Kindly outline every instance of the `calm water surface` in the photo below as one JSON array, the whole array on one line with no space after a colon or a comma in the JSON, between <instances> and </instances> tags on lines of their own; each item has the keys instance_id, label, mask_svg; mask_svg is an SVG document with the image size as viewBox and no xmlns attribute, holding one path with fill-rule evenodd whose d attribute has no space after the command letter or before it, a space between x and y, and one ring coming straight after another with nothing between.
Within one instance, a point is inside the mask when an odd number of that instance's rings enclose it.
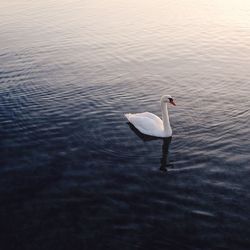
<instances>
[{"instance_id":1,"label":"calm water surface","mask_svg":"<svg viewBox=\"0 0 250 250\"><path fill-rule=\"evenodd\" d=\"M52 1L2 0L0 6L0 136L1 162L0 175L0 239L1 249L49 250L60 249L119 249L123 250L144 249L249 249L250 243L250 97L250 2L245 0L216 0L212 1L198 0L154 0L142 1L122 0L86 1L70 0ZM169 109L173 133L172 140L147 140L136 133L126 122L123 113L148 111L161 115L159 100L162 94L170 94L176 98L177 106Z\"/></svg>"}]
</instances>

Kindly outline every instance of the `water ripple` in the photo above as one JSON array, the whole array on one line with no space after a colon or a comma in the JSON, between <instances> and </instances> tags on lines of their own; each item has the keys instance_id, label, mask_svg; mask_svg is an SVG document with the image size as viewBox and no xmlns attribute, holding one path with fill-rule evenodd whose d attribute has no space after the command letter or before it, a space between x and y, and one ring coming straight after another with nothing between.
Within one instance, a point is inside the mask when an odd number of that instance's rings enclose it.
<instances>
[{"instance_id":1,"label":"water ripple","mask_svg":"<svg viewBox=\"0 0 250 250\"><path fill-rule=\"evenodd\" d=\"M3 240L15 248L23 246L27 249L83 248L92 249L248 249L249 221L249 122L250 118L249 105L249 54L250 50L249 29L250 5L245 1L217 1L211 2L194 0L190 1L114 1L97 2L73 1L40 1L32 2L24 0L1 3L0 29L2 36L0 58L0 102L1 166L0 187ZM168 144L162 140L142 140L130 128L123 113L149 111L161 116L160 101L161 94L170 94L176 99L177 107L168 107L173 131L172 141Z\"/></svg>"}]
</instances>

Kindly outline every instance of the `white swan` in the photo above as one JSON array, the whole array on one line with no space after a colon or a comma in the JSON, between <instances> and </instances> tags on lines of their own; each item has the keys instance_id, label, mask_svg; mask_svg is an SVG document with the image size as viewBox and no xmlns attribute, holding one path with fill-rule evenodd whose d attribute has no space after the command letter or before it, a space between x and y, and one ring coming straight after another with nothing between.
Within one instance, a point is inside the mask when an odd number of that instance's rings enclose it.
<instances>
[{"instance_id":1,"label":"white swan","mask_svg":"<svg viewBox=\"0 0 250 250\"><path fill-rule=\"evenodd\" d=\"M141 133L152 136L159 137L163 138L172 136L172 130L171 128L168 114L167 103L169 103L175 106L177 106L176 105L173 98L169 95L165 95L161 97L162 121L158 116L157 116L152 113L147 112L131 114L130 113L126 114L125 115L129 122L135 126Z\"/></svg>"}]
</instances>

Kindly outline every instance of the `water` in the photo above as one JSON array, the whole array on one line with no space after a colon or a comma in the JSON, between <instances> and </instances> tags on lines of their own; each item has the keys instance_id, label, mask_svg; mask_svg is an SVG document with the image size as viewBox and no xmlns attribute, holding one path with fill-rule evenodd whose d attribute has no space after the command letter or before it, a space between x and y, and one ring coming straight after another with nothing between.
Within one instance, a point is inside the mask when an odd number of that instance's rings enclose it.
<instances>
[{"instance_id":1,"label":"water","mask_svg":"<svg viewBox=\"0 0 250 250\"><path fill-rule=\"evenodd\" d=\"M250 142L250 97L250 1L237 0L227 1L184 0L128 1L79 1L75 0L49 1L3 0L1 4L0 29L1 33L0 72L0 132L1 136L0 205L1 249L116 249L250 249L250 204L249 200L250 176L249 160ZM176 100L177 106L169 108L173 134L172 140L147 140L138 136L125 121L123 113L149 111L161 116L159 100L162 94L171 94Z\"/></svg>"}]
</instances>

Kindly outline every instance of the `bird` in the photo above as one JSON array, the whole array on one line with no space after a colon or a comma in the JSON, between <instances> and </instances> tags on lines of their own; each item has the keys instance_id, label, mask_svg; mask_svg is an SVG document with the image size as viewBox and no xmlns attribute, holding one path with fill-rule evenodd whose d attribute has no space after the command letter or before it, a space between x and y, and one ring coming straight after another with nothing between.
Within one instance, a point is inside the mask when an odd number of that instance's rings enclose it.
<instances>
[{"instance_id":1,"label":"bird","mask_svg":"<svg viewBox=\"0 0 250 250\"><path fill-rule=\"evenodd\" d=\"M143 134L161 138L165 138L173 136L172 135L172 130L169 119L167 103L171 104L174 106L176 106L174 99L171 95L163 95L160 100L161 104L162 115L162 119L161 119L157 116L154 114L149 112L137 113L132 114L130 113L125 114L125 116L131 124Z\"/></svg>"}]
</instances>

